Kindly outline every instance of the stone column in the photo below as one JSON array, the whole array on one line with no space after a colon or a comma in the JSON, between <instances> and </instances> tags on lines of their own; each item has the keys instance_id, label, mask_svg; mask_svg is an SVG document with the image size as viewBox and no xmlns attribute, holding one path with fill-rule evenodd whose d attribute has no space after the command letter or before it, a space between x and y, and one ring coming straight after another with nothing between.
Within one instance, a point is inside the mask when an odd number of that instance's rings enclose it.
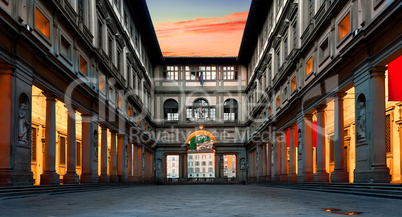
<instances>
[{"instance_id":1,"label":"stone column","mask_svg":"<svg viewBox=\"0 0 402 217\"><path fill-rule=\"evenodd\" d=\"M142 151L141 146L137 146L137 166L136 164L137 172L137 182L141 182L142 181L141 176L142 178Z\"/></svg>"},{"instance_id":2,"label":"stone column","mask_svg":"<svg viewBox=\"0 0 402 217\"><path fill-rule=\"evenodd\" d=\"M138 164L137 160L138 162L137 151L138 153L137 148L135 144L133 144L133 174L134 182L137 182L138 180L138 176L137 174L138 170L137 168Z\"/></svg>"},{"instance_id":3,"label":"stone column","mask_svg":"<svg viewBox=\"0 0 402 217\"><path fill-rule=\"evenodd\" d=\"M303 182L313 182L314 180L313 167L313 148L312 141L313 129L312 114L306 114L304 117L304 143L303 152L304 150L303 157L304 164L303 177Z\"/></svg>"},{"instance_id":4,"label":"stone column","mask_svg":"<svg viewBox=\"0 0 402 217\"><path fill-rule=\"evenodd\" d=\"M329 182L329 175L326 170L326 158L325 137L325 111L326 105L320 105L316 108L317 110L317 171L315 174L315 182Z\"/></svg>"},{"instance_id":5,"label":"stone column","mask_svg":"<svg viewBox=\"0 0 402 217\"><path fill-rule=\"evenodd\" d=\"M67 135L67 167L67 172L63 177L63 184L78 184L79 182L79 177L76 173L76 123L75 110L72 108L68 108L68 112Z\"/></svg>"},{"instance_id":6,"label":"stone column","mask_svg":"<svg viewBox=\"0 0 402 217\"><path fill-rule=\"evenodd\" d=\"M86 115L82 114L82 166L81 183L99 183L98 168L98 120L96 116Z\"/></svg>"},{"instance_id":7,"label":"stone column","mask_svg":"<svg viewBox=\"0 0 402 217\"><path fill-rule=\"evenodd\" d=\"M141 181L144 182L145 180L145 173L144 175L145 169L145 154L144 145L142 145L141 152Z\"/></svg>"},{"instance_id":8,"label":"stone column","mask_svg":"<svg viewBox=\"0 0 402 217\"><path fill-rule=\"evenodd\" d=\"M154 169L153 165L154 165L153 153L150 153L150 182L154 182L155 181L154 178ZM184 177L186 180L186 168L188 167L184 166L186 167L183 169L185 169L184 174L185 176ZM185 166L187 161L185 160ZM186 155L185 153L185 158L186 160Z\"/></svg>"},{"instance_id":9,"label":"stone column","mask_svg":"<svg viewBox=\"0 0 402 217\"><path fill-rule=\"evenodd\" d=\"M289 172L288 181L289 183L293 183L297 182L296 165L297 158L296 151L295 127L291 125L290 130L289 149L289 155L290 159L289 164Z\"/></svg>"},{"instance_id":10,"label":"stone column","mask_svg":"<svg viewBox=\"0 0 402 217\"><path fill-rule=\"evenodd\" d=\"M128 181L127 174L127 170L123 169L125 168L127 158L126 153L126 149L127 141L126 143L127 137L123 134L118 134L118 149L116 161L117 165L117 174L120 178L120 180L118 181L125 183Z\"/></svg>"},{"instance_id":11,"label":"stone column","mask_svg":"<svg viewBox=\"0 0 402 217\"><path fill-rule=\"evenodd\" d=\"M280 182L281 172L281 146L282 148L281 139L281 135L279 134L274 134L275 136L275 152L275 182Z\"/></svg>"},{"instance_id":12,"label":"stone column","mask_svg":"<svg viewBox=\"0 0 402 217\"><path fill-rule=\"evenodd\" d=\"M335 168L331 175L331 183L340 183L349 181L349 174L346 169L346 165L344 163L344 157L345 159L344 152L344 116L343 99L346 93L337 93L334 100L335 106L335 111L334 115L335 119L334 126L334 137L335 141L334 142L335 164ZM384 140L385 143L385 137ZM384 122L385 124L385 119Z\"/></svg>"},{"instance_id":13,"label":"stone column","mask_svg":"<svg viewBox=\"0 0 402 217\"><path fill-rule=\"evenodd\" d=\"M111 131L111 152L110 150L111 161L109 167L109 175L110 183L114 183L118 182L118 179L116 171L117 158L116 151L117 147L116 146L116 142L117 132L112 130ZM119 149L121 148L119 145Z\"/></svg>"},{"instance_id":14,"label":"stone column","mask_svg":"<svg viewBox=\"0 0 402 217\"><path fill-rule=\"evenodd\" d=\"M215 154L215 180L216 182L219 178L219 171L220 167L219 167L220 165L219 156L216 152Z\"/></svg>"},{"instance_id":15,"label":"stone column","mask_svg":"<svg viewBox=\"0 0 402 217\"><path fill-rule=\"evenodd\" d=\"M271 173L272 175L271 171L272 167L271 160L272 162L271 155L271 143L269 142L266 144L267 148L267 162L266 160L267 164L266 166L267 172L267 176L266 180L267 182L271 182Z\"/></svg>"},{"instance_id":16,"label":"stone column","mask_svg":"<svg viewBox=\"0 0 402 217\"><path fill-rule=\"evenodd\" d=\"M183 166L184 164L183 169L184 176L183 177L184 181L187 181L188 173L187 169L188 169L187 163L188 164L187 158L188 160L187 153L185 153L183 159ZM152 157L152 153L151 156L151 158L153 161ZM152 163L151 165L153 165Z\"/></svg>"},{"instance_id":17,"label":"stone column","mask_svg":"<svg viewBox=\"0 0 402 217\"><path fill-rule=\"evenodd\" d=\"M128 181L129 183L133 183L134 182L133 169L133 145L130 141L127 147L128 147L127 153L128 151Z\"/></svg>"},{"instance_id":18,"label":"stone column","mask_svg":"<svg viewBox=\"0 0 402 217\"><path fill-rule=\"evenodd\" d=\"M371 169L370 176L370 180L375 183L390 183L389 169L386 162L385 137L385 73L386 67L377 67L372 69L370 77L371 83L371 87L369 90L371 91L372 101L367 103L368 111L366 116L369 120L367 121L370 128L368 134L372 133L372 137L369 143L371 152L370 155Z\"/></svg>"},{"instance_id":19,"label":"stone column","mask_svg":"<svg viewBox=\"0 0 402 217\"><path fill-rule=\"evenodd\" d=\"M281 181L282 182L287 183L288 181L288 173L287 166L288 162L287 157L287 146L286 129L282 134L282 139L281 156L281 170L282 170L280 179Z\"/></svg>"},{"instance_id":20,"label":"stone column","mask_svg":"<svg viewBox=\"0 0 402 217\"><path fill-rule=\"evenodd\" d=\"M43 92L46 97L46 120L45 143L45 149L43 159L44 159L43 166L44 171L41 176L40 185L56 185L60 184L59 177L55 170L55 166L56 144L56 115L55 106L56 98L53 92Z\"/></svg>"},{"instance_id":21,"label":"stone column","mask_svg":"<svg viewBox=\"0 0 402 217\"><path fill-rule=\"evenodd\" d=\"M262 156L262 181L267 181L267 147L266 143L263 143L262 146L262 154L261 152Z\"/></svg>"},{"instance_id":22,"label":"stone column","mask_svg":"<svg viewBox=\"0 0 402 217\"><path fill-rule=\"evenodd\" d=\"M100 169L101 169L101 173L99 177L99 182L102 183L109 183L109 177L107 173L107 132L107 126L103 124L101 124L101 154L100 158L101 162Z\"/></svg>"}]
</instances>

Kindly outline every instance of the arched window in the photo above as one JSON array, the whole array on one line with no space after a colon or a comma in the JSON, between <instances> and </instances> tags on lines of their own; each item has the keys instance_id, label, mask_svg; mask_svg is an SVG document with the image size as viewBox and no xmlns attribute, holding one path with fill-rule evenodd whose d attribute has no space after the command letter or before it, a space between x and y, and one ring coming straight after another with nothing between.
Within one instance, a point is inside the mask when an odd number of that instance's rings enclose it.
<instances>
[{"instance_id":1,"label":"arched window","mask_svg":"<svg viewBox=\"0 0 402 217\"><path fill-rule=\"evenodd\" d=\"M193 110L194 118L197 119L208 119L209 115L209 105L207 101L203 99L198 99L194 101L193 106Z\"/></svg>"},{"instance_id":2,"label":"arched window","mask_svg":"<svg viewBox=\"0 0 402 217\"><path fill-rule=\"evenodd\" d=\"M169 99L164 102L164 119L168 121L178 121L178 104L176 100L172 99Z\"/></svg>"},{"instance_id":3,"label":"arched window","mask_svg":"<svg viewBox=\"0 0 402 217\"><path fill-rule=\"evenodd\" d=\"M224 103L224 121L233 121L238 120L238 104L236 100L231 98L232 99L227 99Z\"/></svg>"}]
</instances>

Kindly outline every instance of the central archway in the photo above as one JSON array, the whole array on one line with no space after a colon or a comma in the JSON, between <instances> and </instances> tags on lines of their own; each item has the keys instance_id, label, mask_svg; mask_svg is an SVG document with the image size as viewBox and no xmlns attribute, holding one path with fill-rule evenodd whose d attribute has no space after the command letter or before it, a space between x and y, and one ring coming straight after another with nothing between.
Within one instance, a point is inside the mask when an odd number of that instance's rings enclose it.
<instances>
[{"instance_id":1,"label":"central archway","mask_svg":"<svg viewBox=\"0 0 402 217\"><path fill-rule=\"evenodd\" d=\"M200 130L196 131L189 135L186 141L187 147L187 175L188 181L192 182L196 182L215 181L215 148L213 144L217 141L213 134L209 132L202 129L202 126L200 126Z\"/></svg>"}]
</instances>

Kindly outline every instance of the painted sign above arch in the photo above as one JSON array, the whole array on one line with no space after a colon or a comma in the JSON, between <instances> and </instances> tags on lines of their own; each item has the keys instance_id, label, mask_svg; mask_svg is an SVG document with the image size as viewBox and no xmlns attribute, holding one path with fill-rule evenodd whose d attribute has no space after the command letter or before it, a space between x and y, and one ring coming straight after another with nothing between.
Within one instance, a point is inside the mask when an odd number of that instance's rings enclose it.
<instances>
[{"instance_id":1,"label":"painted sign above arch","mask_svg":"<svg viewBox=\"0 0 402 217\"><path fill-rule=\"evenodd\" d=\"M217 142L215 136L209 132L204 130L200 127L201 130L196 131L191 134L190 135L187 139L186 144L188 144L189 151L194 152L194 151L199 152L204 152L202 151L208 152L212 151L213 147L213 143Z\"/></svg>"}]
</instances>

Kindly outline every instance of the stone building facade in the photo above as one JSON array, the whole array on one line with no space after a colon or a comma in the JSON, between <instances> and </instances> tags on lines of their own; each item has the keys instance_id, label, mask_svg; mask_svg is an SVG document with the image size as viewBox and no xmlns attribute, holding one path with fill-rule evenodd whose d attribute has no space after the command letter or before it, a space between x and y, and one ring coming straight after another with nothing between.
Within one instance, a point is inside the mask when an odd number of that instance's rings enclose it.
<instances>
[{"instance_id":1,"label":"stone building facade","mask_svg":"<svg viewBox=\"0 0 402 217\"><path fill-rule=\"evenodd\" d=\"M338 182L377 183L400 182L402 178L401 140L402 102L388 100L388 65L402 55L401 42L401 2L396 0L253 0L250 9L238 57L163 57L155 33L145 0L128 1L122 0L32 0L8 1L2 0L0 6L0 185L64 184L123 182L148 182L169 183L167 158L178 157L177 179L178 183L211 181L216 182ZM205 165L188 165L195 153L206 153ZM227 158L231 158L231 176L225 168ZM193 178L197 174L206 174L206 178Z\"/></svg>"}]
</instances>

